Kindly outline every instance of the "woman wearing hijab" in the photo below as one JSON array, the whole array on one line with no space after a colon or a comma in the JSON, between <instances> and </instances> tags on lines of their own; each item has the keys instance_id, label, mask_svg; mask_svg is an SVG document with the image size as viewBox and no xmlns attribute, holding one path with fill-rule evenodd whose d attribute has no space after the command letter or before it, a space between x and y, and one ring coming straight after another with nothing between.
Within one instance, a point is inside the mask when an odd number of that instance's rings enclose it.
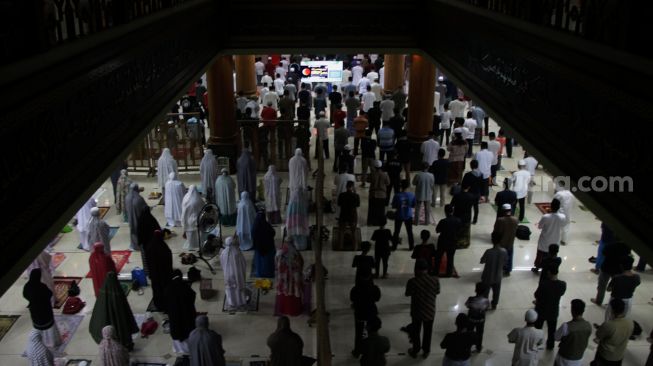
<instances>
[{"instance_id":1,"label":"woman wearing hijab","mask_svg":"<svg viewBox=\"0 0 653 366\"><path fill-rule=\"evenodd\" d=\"M197 220L201 211L205 204L195 185L190 185L187 193L184 197L182 203L182 224L184 232L184 236L186 240L183 246L184 250L199 250L200 240L198 233Z\"/></svg>"},{"instance_id":2,"label":"woman wearing hijab","mask_svg":"<svg viewBox=\"0 0 653 366\"><path fill-rule=\"evenodd\" d=\"M47 286L50 291L54 291L53 274L54 269L52 266L52 256L45 250L40 253L32 263L26 270L28 277L31 271L36 268L41 269L41 282Z\"/></svg>"},{"instance_id":3,"label":"woman wearing hijab","mask_svg":"<svg viewBox=\"0 0 653 366\"><path fill-rule=\"evenodd\" d=\"M286 241L276 253L275 262L276 275L275 277L277 281L276 288L277 293L275 307L275 315L283 315L296 316L301 314L303 310L302 296L304 287L303 273L304 261L299 251L297 251L292 241Z\"/></svg>"},{"instance_id":4,"label":"woman wearing hijab","mask_svg":"<svg viewBox=\"0 0 653 366\"><path fill-rule=\"evenodd\" d=\"M29 366L54 366L54 358L52 353L46 346L43 342L41 332L38 330L34 329L30 331L28 338L28 342L26 351L26 355L29 361Z\"/></svg>"},{"instance_id":5,"label":"woman wearing hijab","mask_svg":"<svg viewBox=\"0 0 653 366\"><path fill-rule=\"evenodd\" d=\"M238 239L234 237L228 237L225 241L225 248L220 255L220 263L224 273L225 291L225 307L228 309L236 309L246 305L246 299L243 291L246 286L246 261L239 247ZM247 192L243 192L245 195Z\"/></svg>"},{"instance_id":6,"label":"woman wearing hijab","mask_svg":"<svg viewBox=\"0 0 653 366\"><path fill-rule=\"evenodd\" d=\"M164 191L166 182L168 179L170 173L178 173L177 164L172 155L169 148L163 148L161 156L158 160L157 165L157 174L158 184L160 188Z\"/></svg>"},{"instance_id":7,"label":"woman wearing hijab","mask_svg":"<svg viewBox=\"0 0 653 366\"><path fill-rule=\"evenodd\" d=\"M95 342L99 344L104 339L103 332L103 328L108 325L112 325L114 327L117 340L128 350L133 350L134 343L131 335L139 331L131 309L124 292L118 280L115 272L109 272L106 276L105 281L96 300L89 324L89 331Z\"/></svg>"},{"instance_id":8,"label":"woman wearing hijab","mask_svg":"<svg viewBox=\"0 0 653 366\"><path fill-rule=\"evenodd\" d=\"M152 241L155 231L162 230L158 222L152 214L150 208L146 206L146 208L139 215L137 226L138 226L137 238L138 244L141 249L141 255L143 268L149 276L149 272L147 256L147 245Z\"/></svg>"},{"instance_id":9,"label":"woman wearing hijab","mask_svg":"<svg viewBox=\"0 0 653 366\"><path fill-rule=\"evenodd\" d=\"M172 253L169 247L164 241L162 232L159 230L155 230L149 243L145 247L149 276L150 277L153 297L153 302L158 311L165 312L167 304L165 294L165 290L172 279L173 265Z\"/></svg>"},{"instance_id":10,"label":"woman wearing hijab","mask_svg":"<svg viewBox=\"0 0 653 366\"><path fill-rule=\"evenodd\" d=\"M236 224L237 208L235 190L236 189L234 181L228 174L228 170L223 168L221 171L221 175L217 178L215 185L215 193L217 205L220 211L220 218L222 225L228 226L232 226Z\"/></svg>"},{"instance_id":11,"label":"woman wearing hijab","mask_svg":"<svg viewBox=\"0 0 653 366\"><path fill-rule=\"evenodd\" d=\"M89 244L94 244L99 242L103 244L105 254L111 255L110 236L110 227L105 221L100 218L100 213L98 207L93 207L91 210L91 218L88 224L88 236L87 240Z\"/></svg>"},{"instance_id":12,"label":"woman wearing hijab","mask_svg":"<svg viewBox=\"0 0 653 366\"><path fill-rule=\"evenodd\" d=\"M182 276L182 272L178 269L174 269L172 276L172 280L166 289L165 295L167 300L167 309L169 318L170 330L170 334L173 340L173 351L179 353L188 353L188 347L187 340L191 332L194 328L196 315L195 302L196 294L192 289L189 283L183 281Z\"/></svg>"},{"instance_id":13,"label":"woman wearing hijab","mask_svg":"<svg viewBox=\"0 0 653 366\"><path fill-rule=\"evenodd\" d=\"M123 222L128 222L128 214L126 206L126 201L130 186L132 182L128 175L128 171L125 169L120 170L120 176L117 182L116 193L116 210L118 215L122 214L123 218Z\"/></svg>"},{"instance_id":14,"label":"woman wearing hijab","mask_svg":"<svg viewBox=\"0 0 653 366\"><path fill-rule=\"evenodd\" d=\"M302 150L298 148L295 151L295 156L289 160L289 189L291 190L300 188L302 189L306 189L308 185L307 182L308 172L309 168L305 158L303 157Z\"/></svg>"},{"instance_id":15,"label":"woman wearing hijab","mask_svg":"<svg viewBox=\"0 0 653 366\"><path fill-rule=\"evenodd\" d=\"M190 358L190 366L225 366L224 350L222 344L222 339L220 335L209 328L209 318L205 315L199 315L196 319L196 328L189 334L188 343Z\"/></svg>"},{"instance_id":16,"label":"woman wearing hijab","mask_svg":"<svg viewBox=\"0 0 653 366\"><path fill-rule=\"evenodd\" d=\"M105 253L103 244L99 242L94 244L93 251L89 258L90 273L92 278L95 296L97 298L104 283L107 273L112 272L117 272L112 256Z\"/></svg>"},{"instance_id":17,"label":"woman wearing hijab","mask_svg":"<svg viewBox=\"0 0 653 366\"><path fill-rule=\"evenodd\" d=\"M116 340L115 329L112 325L108 325L102 328L102 336L103 338L99 345L99 352L98 356L101 366L130 366L129 352L125 347Z\"/></svg>"},{"instance_id":18,"label":"woman wearing hijab","mask_svg":"<svg viewBox=\"0 0 653 366\"><path fill-rule=\"evenodd\" d=\"M237 165L236 167L237 171L238 189L239 193L248 192L251 197L255 197L256 191L256 163L253 158L247 143L246 146L242 150L241 155L237 161Z\"/></svg>"},{"instance_id":19,"label":"woman wearing hijab","mask_svg":"<svg viewBox=\"0 0 653 366\"><path fill-rule=\"evenodd\" d=\"M176 172L171 172L165 185L166 188L164 194L164 215L167 221L167 226L173 227L174 226L181 226L182 210L182 202L186 191L184 184L178 180Z\"/></svg>"},{"instance_id":20,"label":"woman wearing hijab","mask_svg":"<svg viewBox=\"0 0 653 366\"><path fill-rule=\"evenodd\" d=\"M275 165L269 165L268 170L264 176L263 183L264 183L266 212L269 222L274 225L282 223L281 216L281 191L280 187L282 181L281 177L277 174Z\"/></svg>"},{"instance_id":21,"label":"woman wearing hijab","mask_svg":"<svg viewBox=\"0 0 653 366\"><path fill-rule=\"evenodd\" d=\"M94 198L91 197L79 210L76 215L76 228L79 234L81 244L79 248L84 250L88 252L91 248L91 243L88 242L88 225L91 218L91 209L96 206L96 202Z\"/></svg>"},{"instance_id":22,"label":"woman wearing hijab","mask_svg":"<svg viewBox=\"0 0 653 366\"><path fill-rule=\"evenodd\" d=\"M210 202L215 202L214 191L214 186L215 182L218 177L218 166L216 158L211 149L204 149L204 155L200 163L200 167L201 187L205 198Z\"/></svg>"},{"instance_id":23,"label":"woman wearing hijab","mask_svg":"<svg viewBox=\"0 0 653 366\"><path fill-rule=\"evenodd\" d=\"M291 330L289 318L285 316L278 317L278 325L276 330L268 337L267 344L271 351L270 360L270 366L301 366L302 364L303 342L300 336Z\"/></svg>"},{"instance_id":24,"label":"woman wearing hijab","mask_svg":"<svg viewBox=\"0 0 653 366\"><path fill-rule=\"evenodd\" d=\"M274 278L275 272L275 255L276 249L274 240L275 234L275 229L265 220L265 214L261 211L259 211L253 224L252 233L253 244L255 252L254 257L255 276L259 278Z\"/></svg>"},{"instance_id":25,"label":"woman wearing hijab","mask_svg":"<svg viewBox=\"0 0 653 366\"><path fill-rule=\"evenodd\" d=\"M291 189L286 218L286 228L288 237L291 238L298 250L304 250L308 249L309 223L308 218L309 214L308 209L308 204L307 191L300 189Z\"/></svg>"},{"instance_id":26,"label":"woman wearing hijab","mask_svg":"<svg viewBox=\"0 0 653 366\"><path fill-rule=\"evenodd\" d=\"M251 234L254 220L256 216L256 209L250 199L249 194L246 190L241 193L241 199L238 204L236 228L236 232L238 236L241 249L245 251L251 250L253 246Z\"/></svg>"},{"instance_id":27,"label":"woman wearing hijab","mask_svg":"<svg viewBox=\"0 0 653 366\"><path fill-rule=\"evenodd\" d=\"M62 342L58 329L54 320L54 316L52 308L52 291L46 285L41 282L41 268L31 270L28 282L24 285L23 294L24 298L30 302L28 306L34 329L41 331L44 339L44 343L49 347L58 347Z\"/></svg>"},{"instance_id":28,"label":"woman wearing hijab","mask_svg":"<svg viewBox=\"0 0 653 366\"><path fill-rule=\"evenodd\" d=\"M140 250L140 246L138 240L138 220L141 213L149 209L145 201L140 194L140 186L136 183L131 183L129 191L125 199L125 207L126 208L130 231L130 243L129 250Z\"/></svg>"}]
</instances>

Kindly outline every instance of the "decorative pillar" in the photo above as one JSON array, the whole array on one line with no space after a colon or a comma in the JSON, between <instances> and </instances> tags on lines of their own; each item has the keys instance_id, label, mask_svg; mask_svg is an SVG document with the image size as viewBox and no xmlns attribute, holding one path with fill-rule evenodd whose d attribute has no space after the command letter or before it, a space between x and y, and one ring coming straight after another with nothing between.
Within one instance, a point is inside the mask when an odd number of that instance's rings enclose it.
<instances>
[{"instance_id":1,"label":"decorative pillar","mask_svg":"<svg viewBox=\"0 0 653 366\"><path fill-rule=\"evenodd\" d=\"M228 157L230 162L230 172L235 171L235 163L237 158L238 144L238 134L239 130L236 121L233 84L233 61L232 56L219 56L207 70L207 78L209 121L210 137L208 141L208 145L217 157Z\"/></svg>"},{"instance_id":2,"label":"decorative pillar","mask_svg":"<svg viewBox=\"0 0 653 366\"><path fill-rule=\"evenodd\" d=\"M421 160L419 145L428 138L429 134L433 127L433 116L436 66L428 59L419 55L412 55L409 79L408 108L408 117L407 134L410 141L412 142L416 153L412 156L419 156L419 160L415 159L411 167L419 169L419 164Z\"/></svg>"},{"instance_id":3,"label":"decorative pillar","mask_svg":"<svg viewBox=\"0 0 653 366\"><path fill-rule=\"evenodd\" d=\"M243 91L244 95L247 96L255 95L257 91L257 86L255 66L255 55L238 55L234 56L236 75L236 92Z\"/></svg>"},{"instance_id":4,"label":"decorative pillar","mask_svg":"<svg viewBox=\"0 0 653 366\"><path fill-rule=\"evenodd\" d=\"M386 54L384 57L384 93L391 93L395 91L399 87L404 85L405 56L402 54Z\"/></svg>"}]
</instances>

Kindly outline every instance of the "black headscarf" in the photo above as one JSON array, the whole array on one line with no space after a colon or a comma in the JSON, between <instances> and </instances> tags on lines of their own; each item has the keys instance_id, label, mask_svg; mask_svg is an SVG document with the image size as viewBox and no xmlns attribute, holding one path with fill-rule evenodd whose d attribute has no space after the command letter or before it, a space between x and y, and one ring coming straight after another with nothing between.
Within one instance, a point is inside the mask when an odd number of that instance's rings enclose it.
<instances>
[{"instance_id":1,"label":"black headscarf","mask_svg":"<svg viewBox=\"0 0 653 366\"><path fill-rule=\"evenodd\" d=\"M271 366L301 366L302 364L303 342L300 336L291 330L289 318L284 316L278 318L278 326L276 331L270 335L267 341L268 346L271 350L270 363Z\"/></svg>"},{"instance_id":2,"label":"black headscarf","mask_svg":"<svg viewBox=\"0 0 653 366\"><path fill-rule=\"evenodd\" d=\"M25 285L23 291L24 298L30 302L28 306L34 328L40 330L48 330L54 323L54 318L51 300L53 294L47 286L41 282L41 268L35 268L30 273L29 280Z\"/></svg>"},{"instance_id":3,"label":"black headscarf","mask_svg":"<svg viewBox=\"0 0 653 366\"><path fill-rule=\"evenodd\" d=\"M153 299L154 304L159 311L166 312L166 305L165 290L172 279L173 266L172 253L170 249L163 239L163 233L159 230L155 230L149 243L143 248L146 254L148 270L152 285Z\"/></svg>"},{"instance_id":4,"label":"black headscarf","mask_svg":"<svg viewBox=\"0 0 653 366\"><path fill-rule=\"evenodd\" d=\"M190 333L195 327L196 312L195 303L196 293L191 289L190 284L182 280L182 272L178 269L174 269L172 275L172 279L166 289L165 294L167 301L167 308L170 325L170 334L173 340L183 341L187 339Z\"/></svg>"},{"instance_id":5,"label":"black headscarf","mask_svg":"<svg viewBox=\"0 0 653 366\"><path fill-rule=\"evenodd\" d=\"M143 208L138 216L137 233L138 245L140 246L144 271L149 275L149 271L147 257L148 252L146 246L152 241L155 230L162 230L159 224L152 214L150 208L146 206Z\"/></svg>"},{"instance_id":6,"label":"black headscarf","mask_svg":"<svg viewBox=\"0 0 653 366\"><path fill-rule=\"evenodd\" d=\"M188 339L188 343L190 356L190 366L225 366L224 350L222 344L222 337L214 331L208 328L209 323L207 315L201 315L196 318L196 328L191 333Z\"/></svg>"},{"instance_id":7,"label":"black headscarf","mask_svg":"<svg viewBox=\"0 0 653 366\"><path fill-rule=\"evenodd\" d=\"M252 226L252 236L254 249L262 256L265 256L276 249L274 239L275 231L267 220L263 211L259 211Z\"/></svg>"}]
</instances>

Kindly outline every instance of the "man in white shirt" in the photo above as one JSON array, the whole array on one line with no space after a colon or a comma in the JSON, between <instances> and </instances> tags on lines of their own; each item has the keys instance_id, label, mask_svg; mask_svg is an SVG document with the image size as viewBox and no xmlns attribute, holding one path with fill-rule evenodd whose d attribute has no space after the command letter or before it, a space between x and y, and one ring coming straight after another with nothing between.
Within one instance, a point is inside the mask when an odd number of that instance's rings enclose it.
<instances>
[{"instance_id":1,"label":"man in white shirt","mask_svg":"<svg viewBox=\"0 0 653 366\"><path fill-rule=\"evenodd\" d=\"M379 78L379 74L375 71L373 70L369 72L368 72L366 76L367 79L371 81L369 82L373 82Z\"/></svg>"},{"instance_id":2,"label":"man in white shirt","mask_svg":"<svg viewBox=\"0 0 653 366\"><path fill-rule=\"evenodd\" d=\"M352 77L352 72L349 68L345 68L342 73L342 83L346 83L350 81L350 79L348 78Z\"/></svg>"},{"instance_id":3,"label":"man in white shirt","mask_svg":"<svg viewBox=\"0 0 653 366\"><path fill-rule=\"evenodd\" d=\"M275 74L278 74L280 78L284 81L285 81L286 72L286 68L284 67L282 63L278 63L280 64L275 68Z\"/></svg>"},{"instance_id":4,"label":"man in white shirt","mask_svg":"<svg viewBox=\"0 0 653 366\"><path fill-rule=\"evenodd\" d=\"M481 150L476 153L475 159L478 161L479 169L482 175L481 194L481 200L487 201L489 194L489 179L491 175L491 167L494 156L492 152L488 150L488 143L484 141L481 144Z\"/></svg>"},{"instance_id":5,"label":"man in white shirt","mask_svg":"<svg viewBox=\"0 0 653 366\"><path fill-rule=\"evenodd\" d=\"M520 211L519 216L519 220L520 222L524 220L525 208L525 201L528 191L531 180L531 175L526 169L526 164L524 160L520 160L518 163L519 170L513 173L512 179L513 185L513 189L516 193Z\"/></svg>"},{"instance_id":6,"label":"man in white shirt","mask_svg":"<svg viewBox=\"0 0 653 366\"><path fill-rule=\"evenodd\" d=\"M533 190L532 188L535 184L534 175L535 177L535 171L538 165L538 161L533 157L528 155L528 154L525 150L524 153L524 160L526 164L526 169L531 175L531 184L529 185L529 189L527 197L527 203L531 203L532 202Z\"/></svg>"},{"instance_id":7,"label":"man in white shirt","mask_svg":"<svg viewBox=\"0 0 653 366\"><path fill-rule=\"evenodd\" d=\"M379 69L379 82L382 87L384 87L384 74L385 70L384 66Z\"/></svg>"},{"instance_id":8,"label":"man in white shirt","mask_svg":"<svg viewBox=\"0 0 653 366\"><path fill-rule=\"evenodd\" d=\"M443 107L444 108L440 115L440 122L439 126L440 130L439 134L440 136L440 143L444 146L449 144L451 131L451 123L453 119L450 111L448 108L448 103L445 103Z\"/></svg>"},{"instance_id":9,"label":"man in white shirt","mask_svg":"<svg viewBox=\"0 0 653 366\"><path fill-rule=\"evenodd\" d=\"M260 107L258 102L257 101L257 96L253 95L249 97L249 100L246 105L245 109L249 108L251 111L250 118L255 119L259 119Z\"/></svg>"},{"instance_id":10,"label":"man in white shirt","mask_svg":"<svg viewBox=\"0 0 653 366\"><path fill-rule=\"evenodd\" d=\"M261 78L263 77L265 69L265 64L262 62L260 57L257 57L256 60L255 64L255 68L257 80L257 85L262 85L261 82Z\"/></svg>"},{"instance_id":11,"label":"man in white shirt","mask_svg":"<svg viewBox=\"0 0 653 366\"><path fill-rule=\"evenodd\" d=\"M285 80L281 78L281 76L278 72L274 81L273 84L277 93L279 96L280 97L283 95L285 83Z\"/></svg>"},{"instance_id":12,"label":"man in white shirt","mask_svg":"<svg viewBox=\"0 0 653 366\"><path fill-rule=\"evenodd\" d=\"M266 93L262 100L262 104L265 105L269 105L271 102L271 107L276 111L278 111L278 107L279 95L277 94L275 86L270 86L270 89L268 93Z\"/></svg>"},{"instance_id":13,"label":"man in white shirt","mask_svg":"<svg viewBox=\"0 0 653 366\"><path fill-rule=\"evenodd\" d=\"M353 80L353 84L357 86L362 77L364 69L363 68L360 64L358 64L351 69Z\"/></svg>"},{"instance_id":14,"label":"man in white shirt","mask_svg":"<svg viewBox=\"0 0 653 366\"><path fill-rule=\"evenodd\" d=\"M379 78L375 79L374 80L370 86L371 86L371 91L375 94L376 98L376 101L381 101L382 99L382 88L380 84L378 83L378 79Z\"/></svg>"},{"instance_id":15,"label":"man in white shirt","mask_svg":"<svg viewBox=\"0 0 653 366\"><path fill-rule=\"evenodd\" d=\"M260 104L266 105L262 103L265 97L269 92L269 88L267 87L271 84L266 83L262 83L262 87L259 92L259 100Z\"/></svg>"},{"instance_id":16,"label":"man in white shirt","mask_svg":"<svg viewBox=\"0 0 653 366\"><path fill-rule=\"evenodd\" d=\"M462 125L467 128L468 131L465 137L468 144L468 150L467 157L471 157L472 155L473 144L475 135L475 131L478 126L476 122L472 117L471 112L467 112L467 118ZM450 105L451 108L451 102Z\"/></svg>"},{"instance_id":17,"label":"man in white shirt","mask_svg":"<svg viewBox=\"0 0 653 366\"><path fill-rule=\"evenodd\" d=\"M273 80L271 76L266 72L265 71L263 75L261 78L261 84L266 84L269 86L273 85Z\"/></svg>"},{"instance_id":18,"label":"man in white shirt","mask_svg":"<svg viewBox=\"0 0 653 366\"><path fill-rule=\"evenodd\" d=\"M365 113L367 113L369 109L373 107L373 104L376 99L376 95L371 91L371 86L367 84L366 90L363 95L362 98L363 107L362 108ZM365 79L360 79L363 80Z\"/></svg>"},{"instance_id":19,"label":"man in white shirt","mask_svg":"<svg viewBox=\"0 0 653 366\"><path fill-rule=\"evenodd\" d=\"M357 85L358 89L359 95L364 95L362 94L366 93L368 85L369 86L371 86L369 79L365 78L360 78L360 79Z\"/></svg>"},{"instance_id":20,"label":"man in white shirt","mask_svg":"<svg viewBox=\"0 0 653 366\"><path fill-rule=\"evenodd\" d=\"M449 103L449 108L451 112L454 119L454 120L459 119L464 120L466 103L462 100L462 97L457 98L459 99L453 100ZM470 117L467 118L471 118L471 115Z\"/></svg>"},{"instance_id":21,"label":"man in white shirt","mask_svg":"<svg viewBox=\"0 0 653 366\"><path fill-rule=\"evenodd\" d=\"M328 129L330 126L330 122L325 116L325 111L320 111L319 114L319 119L315 121L314 126L317 130L317 134L316 138L322 140L323 153L325 159L329 159L329 150ZM318 145L316 142L315 147L315 159L318 159Z\"/></svg>"},{"instance_id":22,"label":"man in white shirt","mask_svg":"<svg viewBox=\"0 0 653 366\"><path fill-rule=\"evenodd\" d=\"M438 152L440 148L440 144L436 141L437 137L435 131L429 132L430 138L422 143L420 150L422 154L422 161L428 164L429 168L433 163L434 161L438 160Z\"/></svg>"},{"instance_id":23,"label":"man in white shirt","mask_svg":"<svg viewBox=\"0 0 653 366\"><path fill-rule=\"evenodd\" d=\"M549 213L543 215L537 225L541 232L538 240L537 253L534 263L534 267L531 269L534 273L538 273L539 269L542 268L542 261L547 255L549 251L549 247L552 243L558 245L560 242L562 230L565 222L565 215L559 212L560 208L560 201L554 198L551 202L551 208Z\"/></svg>"},{"instance_id":24,"label":"man in white shirt","mask_svg":"<svg viewBox=\"0 0 653 366\"><path fill-rule=\"evenodd\" d=\"M389 123L390 119L394 117L394 112L395 104L390 95L386 94L380 104L381 114L382 112L381 117L383 125L387 123Z\"/></svg>"},{"instance_id":25,"label":"man in white shirt","mask_svg":"<svg viewBox=\"0 0 653 366\"><path fill-rule=\"evenodd\" d=\"M489 133L488 150L493 153L493 158L491 168L490 185L495 186L496 184L495 180L497 171L499 166L499 152L501 145L496 139L496 134L493 132Z\"/></svg>"},{"instance_id":26,"label":"man in white shirt","mask_svg":"<svg viewBox=\"0 0 653 366\"><path fill-rule=\"evenodd\" d=\"M535 328L535 322L537 321L538 315L534 309L530 309L526 311L525 316L526 326L522 328L514 328L508 335L508 342L515 344L512 359L511 366L537 366L539 359L539 350L544 341L544 334L542 330Z\"/></svg>"},{"instance_id":27,"label":"man in white shirt","mask_svg":"<svg viewBox=\"0 0 653 366\"><path fill-rule=\"evenodd\" d=\"M571 213L572 209L575 199L572 193L565 186L563 181L558 182L558 187L556 187L556 192L553 197L553 198L558 200L561 204L560 213L564 214L565 218L564 225L562 230L560 244L566 246L571 222Z\"/></svg>"}]
</instances>

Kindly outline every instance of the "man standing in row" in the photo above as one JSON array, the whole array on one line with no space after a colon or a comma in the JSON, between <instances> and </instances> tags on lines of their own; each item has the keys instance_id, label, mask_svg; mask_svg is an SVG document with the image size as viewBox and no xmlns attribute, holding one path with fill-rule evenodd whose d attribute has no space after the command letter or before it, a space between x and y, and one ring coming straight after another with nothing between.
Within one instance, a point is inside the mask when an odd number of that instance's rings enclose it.
<instances>
[{"instance_id":1,"label":"man standing in row","mask_svg":"<svg viewBox=\"0 0 653 366\"><path fill-rule=\"evenodd\" d=\"M407 282L405 296L411 296L411 311L410 311L412 323L410 329L412 331L411 338L414 346L407 352L411 357L416 358L420 350L423 350L422 358L427 358L430 352L432 330L435 314L435 303L436 297L440 292L439 282L437 277L428 275L429 265L425 260L421 259L416 262L415 269L415 276ZM423 327L423 337L420 337L421 330Z\"/></svg>"}]
</instances>

